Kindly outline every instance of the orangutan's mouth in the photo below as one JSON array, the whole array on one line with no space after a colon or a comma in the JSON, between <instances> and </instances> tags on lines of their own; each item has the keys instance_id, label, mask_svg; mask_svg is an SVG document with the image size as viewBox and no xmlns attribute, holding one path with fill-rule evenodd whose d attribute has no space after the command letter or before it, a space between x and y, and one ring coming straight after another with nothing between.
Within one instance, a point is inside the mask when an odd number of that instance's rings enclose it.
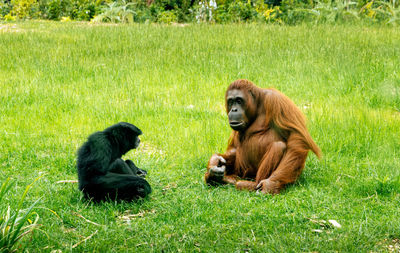
<instances>
[{"instance_id":1,"label":"orangutan's mouth","mask_svg":"<svg viewBox=\"0 0 400 253\"><path fill-rule=\"evenodd\" d=\"M235 129L235 128L239 128L245 123L242 121L230 121L229 123L231 127Z\"/></svg>"}]
</instances>

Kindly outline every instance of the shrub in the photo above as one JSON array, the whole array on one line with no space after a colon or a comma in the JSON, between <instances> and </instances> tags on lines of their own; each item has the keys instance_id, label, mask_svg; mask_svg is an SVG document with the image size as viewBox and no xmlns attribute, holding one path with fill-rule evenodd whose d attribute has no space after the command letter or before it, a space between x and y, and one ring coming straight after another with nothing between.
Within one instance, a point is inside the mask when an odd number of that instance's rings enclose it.
<instances>
[{"instance_id":1,"label":"shrub","mask_svg":"<svg viewBox=\"0 0 400 253\"><path fill-rule=\"evenodd\" d=\"M72 7L69 15L72 19L77 20L84 20L88 21L92 19L96 14L100 13L101 9L101 1L80 0L76 0L72 2Z\"/></svg>"},{"instance_id":2,"label":"shrub","mask_svg":"<svg viewBox=\"0 0 400 253\"><path fill-rule=\"evenodd\" d=\"M32 14L36 12L35 10L37 6L37 4L36 0L12 0L11 3L12 7L11 14L19 19L31 18L33 16Z\"/></svg>"},{"instance_id":3,"label":"shrub","mask_svg":"<svg viewBox=\"0 0 400 253\"><path fill-rule=\"evenodd\" d=\"M5 16L10 13L10 12L12 8L9 1L4 0L0 0L0 17Z\"/></svg>"},{"instance_id":4,"label":"shrub","mask_svg":"<svg viewBox=\"0 0 400 253\"><path fill-rule=\"evenodd\" d=\"M26 209L22 209L27 194L33 183L40 179L38 178L31 184L27 186L15 210L12 209L5 198L5 194L10 190L13 185L8 177L2 185L0 189L0 204L1 208L0 215L0 252L12 252L14 248L20 239L32 232L39 226L37 224L39 217L37 213L32 211L40 199L36 201Z\"/></svg>"},{"instance_id":5,"label":"shrub","mask_svg":"<svg viewBox=\"0 0 400 253\"><path fill-rule=\"evenodd\" d=\"M228 8L228 12L231 18L231 21L236 22L244 22L253 20L257 15L256 11L252 6L250 1L245 2L239 1L235 1L230 4Z\"/></svg>"},{"instance_id":6,"label":"shrub","mask_svg":"<svg viewBox=\"0 0 400 253\"><path fill-rule=\"evenodd\" d=\"M124 0L113 2L111 4L107 4L107 6L102 9L102 13L97 16L93 19L93 22L104 22L121 23L119 22L131 23L133 22L133 18L136 14L132 9L131 11L130 6L135 5L132 3L128 3Z\"/></svg>"},{"instance_id":7,"label":"shrub","mask_svg":"<svg viewBox=\"0 0 400 253\"><path fill-rule=\"evenodd\" d=\"M212 12L213 15L212 20L218 23L242 22L256 21L259 17L259 14L251 1L231 1L227 0L225 1L216 1L220 3L215 10L214 8Z\"/></svg>"},{"instance_id":8,"label":"shrub","mask_svg":"<svg viewBox=\"0 0 400 253\"><path fill-rule=\"evenodd\" d=\"M157 21L160 23L166 24L170 24L178 21L177 16L174 11L164 11L158 14Z\"/></svg>"},{"instance_id":9,"label":"shrub","mask_svg":"<svg viewBox=\"0 0 400 253\"><path fill-rule=\"evenodd\" d=\"M387 24L396 25L400 25L400 4L393 0L389 2L381 1L371 1L367 3L361 8L359 13L364 17L375 22L383 23Z\"/></svg>"},{"instance_id":10,"label":"shrub","mask_svg":"<svg viewBox=\"0 0 400 253\"><path fill-rule=\"evenodd\" d=\"M47 12L45 17L52 20L60 20L61 17L65 16L69 16L71 8L71 2L68 0L51 0L48 4Z\"/></svg>"},{"instance_id":11,"label":"shrub","mask_svg":"<svg viewBox=\"0 0 400 253\"><path fill-rule=\"evenodd\" d=\"M214 10L213 15L213 21L214 19L216 23L222 23L222 24L231 22L232 18L230 13L227 10L228 6L222 5L220 6ZM203 20L206 21L208 20Z\"/></svg>"},{"instance_id":12,"label":"shrub","mask_svg":"<svg viewBox=\"0 0 400 253\"><path fill-rule=\"evenodd\" d=\"M326 2L321 1L317 1L317 3L315 7L309 10L305 10L312 15L312 19L317 23L330 23L332 24L338 22L352 21L359 18L358 13L353 7L357 5L357 3L352 1L342 0L334 1L330 0Z\"/></svg>"},{"instance_id":13,"label":"shrub","mask_svg":"<svg viewBox=\"0 0 400 253\"><path fill-rule=\"evenodd\" d=\"M213 22L220 23L243 22L262 22L284 24L290 25L304 22L315 23L347 23L361 20L368 23L379 23L393 25L400 25L400 9L398 0L353 0L228 0L216 0L212 2L208 0L87 0L0 0L0 18L10 21L17 19L38 18L57 20L65 19L78 20L91 20L95 22L121 22L125 23L138 22L156 22L169 24L175 22ZM216 1L217 6L213 5Z\"/></svg>"},{"instance_id":14,"label":"shrub","mask_svg":"<svg viewBox=\"0 0 400 253\"><path fill-rule=\"evenodd\" d=\"M162 10L154 17L157 17L157 21L159 22L160 18L163 20L169 20L174 19L176 20L172 22L184 22L193 21L191 15L193 12L193 7L195 2L197 5L197 1L193 0L156 0L152 1L149 2L152 2L151 6L155 6L157 9ZM166 11L166 13L162 12Z\"/></svg>"},{"instance_id":15,"label":"shrub","mask_svg":"<svg viewBox=\"0 0 400 253\"><path fill-rule=\"evenodd\" d=\"M4 18L5 21L15 21L16 19L16 17L11 15L11 13L10 13L4 16Z\"/></svg>"},{"instance_id":16,"label":"shrub","mask_svg":"<svg viewBox=\"0 0 400 253\"><path fill-rule=\"evenodd\" d=\"M282 19L284 23L293 25L310 19L309 14L308 12L303 10L308 10L312 8L313 6L313 1L311 0L282 0L280 7L280 9L282 12Z\"/></svg>"},{"instance_id":17,"label":"shrub","mask_svg":"<svg viewBox=\"0 0 400 253\"><path fill-rule=\"evenodd\" d=\"M41 18L55 20L59 20L63 17L69 17L74 20L84 20L88 21L92 19L96 14L100 13L103 2L99 0L95 1L87 0L39 0L38 5L38 10Z\"/></svg>"}]
</instances>

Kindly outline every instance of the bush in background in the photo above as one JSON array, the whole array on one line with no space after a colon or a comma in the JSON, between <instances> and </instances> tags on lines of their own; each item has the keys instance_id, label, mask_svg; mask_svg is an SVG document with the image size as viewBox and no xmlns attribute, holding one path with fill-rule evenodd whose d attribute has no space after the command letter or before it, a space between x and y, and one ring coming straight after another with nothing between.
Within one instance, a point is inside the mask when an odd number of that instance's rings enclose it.
<instances>
[{"instance_id":1,"label":"bush in background","mask_svg":"<svg viewBox=\"0 0 400 253\"><path fill-rule=\"evenodd\" d=\"M59 20L63 17L69 17L74 20L84 20L88 21L92 19L96 14L101 12L101 9L103 5L103 1L78 0L40 0L40 9L41 13L40 14L42 18L47 19L55 20Z\"/></svg>"},{"instance_id":2,"label":"bush in background","mask_svg":"<svg viewBox=\"0 0 400 253\"><path fill-rule=\"evenodd\" d=\"M127 23L133 23L133 18L136 13L131 8L130 10L130 6L135 5L132 3L128 3L124 0L120 0L122 1L116 1L111 3L107 3L101 10L101 13L92 20L95 22L107 22L118 23L122 22Z\"/></svg>"},{"instance_id":3,"label":"bush in background","mask_svg":"<svg viewBox=\"0 0 400 253\"><path fill-rule=\"evenodd\" d=\"M136 22L140 23L155 22L169 24L173 23L202 22L218 23L249 22L286 24L292 25L300 23L341 23L364 22L368 24L377 24L400 25L400 10L399 1L395 0L381 1L374 0L370 1L366 0L353 1L349 0L197 0L85 0L0 0L0 18L7 21L35 18L57 20L78 20L99 22L130 23Z\"/></svg>"}]
</instances>

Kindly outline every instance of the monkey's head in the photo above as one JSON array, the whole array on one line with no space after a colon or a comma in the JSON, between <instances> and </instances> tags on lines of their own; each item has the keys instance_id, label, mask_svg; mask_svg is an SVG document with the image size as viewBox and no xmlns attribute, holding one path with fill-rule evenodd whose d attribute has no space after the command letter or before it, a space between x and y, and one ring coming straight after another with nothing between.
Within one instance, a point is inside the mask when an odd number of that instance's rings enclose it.
<instances>
[{"instance_id":1,"label":"monkey's head","mask_svg":"<svg viewBox=\"0 0 400 253\"><path fill-rule=\"evenodd\" d=\"M248 80L237 80L230 85L227 90L225 96L226 106L226 110L229 120L229 124L232 129L236 131L243 132L253 123L257 116L257 105L258 103L255 88L257 87Z\"/></svg>"},{"instance_id":2,"label":"monkey's head","mask_svg":"<svg viewBox=\"0 0 400 253\"><path fill-rule=\"evenodd\" d=\"M115 142L119 145L120 149L120 151L124 154L130 150L138 147L140 143L139 135L143 134L142 133L142 132L139 128L132 124L125 122L120 122L116 124L111 126L104 130L105 133L109 133L110 136L113 140Z\"/></svg>"}]
</instances>

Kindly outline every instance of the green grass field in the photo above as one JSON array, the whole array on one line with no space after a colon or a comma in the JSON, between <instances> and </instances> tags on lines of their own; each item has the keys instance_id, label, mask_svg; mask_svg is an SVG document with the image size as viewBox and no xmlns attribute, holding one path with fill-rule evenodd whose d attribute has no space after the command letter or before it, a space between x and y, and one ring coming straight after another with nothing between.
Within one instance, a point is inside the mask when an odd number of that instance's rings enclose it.
<instances>
[{"instance_id":1,"label":"green grass field","mask_svg":"<svg viewBox=\"0 0 400 253\"><path fill-rule=\"evenodd\" d=\"M387 27L331 26L206 25L171 26L149 25L93 25L82 23L27 22L14 24L0 24L0 181L10 177L17 181L15 186L0 207L15 206L25 187L40 175L44 175L29 191L26 206L41 198L36 211L39 215L41 228L22 240L19 250L70 252L90 251L101 252L383 252L400 247L400 29ZM290 97L307 116L310 133L323 152L323 158L319 161L311 152L301 178L279 195L273 196L238 191L229 185L211 189L204 184L203 177L208 159L213 153L225 151L230 131L224 111L224 93L229 83L240 78L247 78L262 87L275 87ZM76 151L90 133L120 121L132 122L143 130L141 147L124 156L149 172L147 178L154 192L146 199L133 203L89 203L83 199L75 184L61 184L56 181L76 179ZM336 220L342 227L336 228L323 221Z\"/></svg>"}]
</instances>

